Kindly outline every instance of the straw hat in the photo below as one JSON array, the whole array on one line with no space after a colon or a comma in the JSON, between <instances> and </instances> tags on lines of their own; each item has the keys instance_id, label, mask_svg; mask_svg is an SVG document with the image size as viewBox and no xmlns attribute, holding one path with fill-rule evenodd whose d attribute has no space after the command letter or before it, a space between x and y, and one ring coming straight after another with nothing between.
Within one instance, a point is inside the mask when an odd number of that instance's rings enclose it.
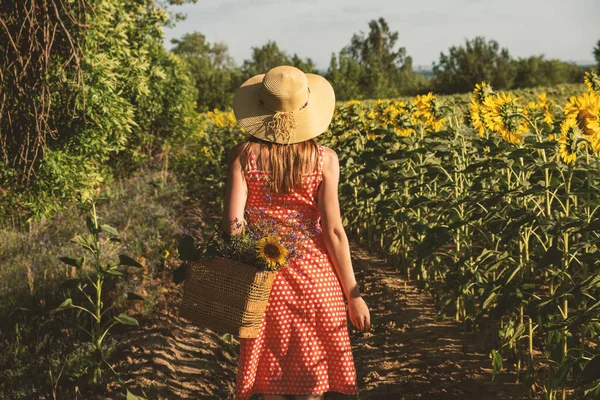
<instances>
[{"instance_id":1,"label":"straw hat","mask_svg":"<svg viewBox=\"0 0 600 400\"><path fill-rule=\"evenodd\" d=\"M335 105L335 97L333 88L325 78L315 74L306 74L297 68L290 66L279 66L269 70L266 74L257 75L247 80L237 91L233 100L233 111L240 125L245 131L254 136L267 141L283 144L291 144L301 142L316 137L325 131L331 122Z\"/></svg>"}]
</instances>

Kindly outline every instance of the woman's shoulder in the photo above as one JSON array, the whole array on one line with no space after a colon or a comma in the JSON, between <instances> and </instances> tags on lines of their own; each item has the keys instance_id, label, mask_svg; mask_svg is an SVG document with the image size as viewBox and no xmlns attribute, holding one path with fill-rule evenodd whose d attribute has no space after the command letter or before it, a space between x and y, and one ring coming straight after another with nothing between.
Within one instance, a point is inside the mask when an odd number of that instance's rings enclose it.
<instances>
[{"instance_id":1,"label":"woman's shoulder","mask_svg":"<svg viewBox=\"0 0 600 400\"><path fill-rule=\"evenodd\" d=\"M326 146L322 145L320 145L323 149L323 156L324 166L334 164L339 164L339 161L337 153L332 149Z\"/></svg>"}]
</instances>

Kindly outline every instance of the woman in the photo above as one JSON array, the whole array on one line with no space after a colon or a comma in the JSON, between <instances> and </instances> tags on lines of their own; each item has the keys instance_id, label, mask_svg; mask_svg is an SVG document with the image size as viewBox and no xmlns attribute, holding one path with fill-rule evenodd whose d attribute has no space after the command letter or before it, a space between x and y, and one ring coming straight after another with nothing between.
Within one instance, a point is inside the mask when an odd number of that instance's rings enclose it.
<instances>
[{"instance_id":1,"label":"woman","mask_svg":"<svg viewBox=\"0 0 600 400\"><path fill-rule=\"evenodd\" d=\"M364 332L370 329L369 310L360 294L353 271L348 241L341 220L338 198L339 163L337 155L333 150L317 144L314 138L326 130L333 115L335 100L333 89L327 80L315 74L305 74L295 67L281 66L247 80L235 94L233 109L239 124L251 135L247 141L232 148L226 190L225 209L221 227L226 233L235 234L245 227L233 221L252 222L253 216L247 213L250 207L277 219L280 229L295 229L300 219L311 221L315 235L305 237L298 251L300 255L278 271L258 336L252 339L241 339L235 399L242 400L260 392L265 400L296 399L323 399L324 391L357 394L356 373L348 333L344 294L347 300L349 316L354 326Z\"/></svg>"}]
</instances>

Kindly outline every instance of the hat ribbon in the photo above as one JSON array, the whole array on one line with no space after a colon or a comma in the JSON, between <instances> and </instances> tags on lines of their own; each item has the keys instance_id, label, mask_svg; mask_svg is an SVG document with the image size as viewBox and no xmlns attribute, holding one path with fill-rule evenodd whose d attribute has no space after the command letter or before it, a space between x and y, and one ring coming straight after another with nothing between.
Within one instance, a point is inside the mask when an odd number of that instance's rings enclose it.
<instances>
[{"instance_id":1,"label":"hat ribbon","mask_svg":"<svg viewBox=\"0 0 600 400\"><path fill-rule=\"evenodd\" d=\"M290 144L291 140L291 134L297 126L297 122L294 113L305 109L308 105L310 94L310 88L308 88L308 98L304 105L300 108L296 110L286 111L278 111L270 108L261 99L260 102L265 108L274 113L267 123L267 128L271 130L276 140L281 137L283 144Z\"/></svg>"}]
</instances>

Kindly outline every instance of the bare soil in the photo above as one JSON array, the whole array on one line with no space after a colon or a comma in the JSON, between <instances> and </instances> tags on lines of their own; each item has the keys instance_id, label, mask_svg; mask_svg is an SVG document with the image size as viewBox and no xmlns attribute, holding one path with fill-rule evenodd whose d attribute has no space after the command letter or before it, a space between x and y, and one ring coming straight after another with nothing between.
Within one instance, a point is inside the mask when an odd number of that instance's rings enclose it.
<instances>
[{"instance_id":1,"label":"bare soil","mask_svg":"<svg viewBox=\"0 0 600 400\"><path fill-rule=\"evenodd\" d=\"M464 333L460 325L452 320L436 318L433 301L429 294L419 291L411 282L407 282L380 258L353 245L351 249L357 278L362 285L365 299L371 310L372 331L364 334L350 327L352 341L361 399L500 399L528 399L526 388L516 383L514 374L502 374L491 380L491 364L487 354L478 348L473 337ZM164 300L155 316L141 321L140 326L121 334L118 339L120 360L115 367L122 375L127 385L134 393L154 399L233 399L239 342L234 339L191 324L177 316L183 288L170 283L164 290ZM115 383L108 388L117 399L124 393ZM326 398L344 397L329 395Z\"/></svg>"}]
</instances>

